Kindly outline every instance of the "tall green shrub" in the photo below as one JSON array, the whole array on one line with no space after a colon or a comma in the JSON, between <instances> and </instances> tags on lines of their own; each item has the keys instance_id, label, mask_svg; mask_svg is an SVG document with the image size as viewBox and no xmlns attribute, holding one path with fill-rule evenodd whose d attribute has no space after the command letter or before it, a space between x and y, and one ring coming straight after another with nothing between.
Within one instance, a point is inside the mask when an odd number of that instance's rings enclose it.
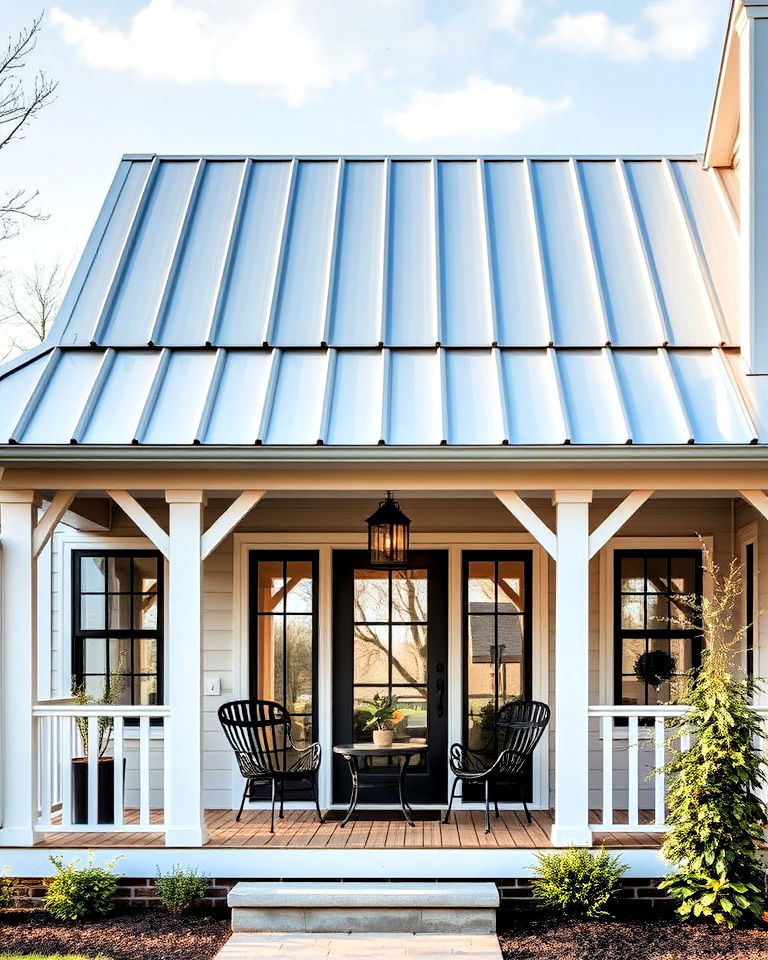
<instances>
[{"instance_id":1,"label":"tall green shrub","mask_svg":"<svg viewBox=\"0 0 768 960\"><path fill-rule=\"evenodd\" d=\"M763 761L754 748L754 740L761 732L761 719L750 706L754 691L754 681L736 674L735 655L744 639L745 627L737 627L743 582L740 565L734 561L723 577L706 548L704 552L705 575L712 580L712 598L690 599L691 625L703 631L705 646L701 668L690 676L685 701L691 709L675 724L674 735L690 734L691 748L675 753L665 770L672 780L668 800L670 829L661 852L676 868L660 884L677 903L680 916L708 918L732 928L751 915L761 915L764 901L764 871L757 854L765 820L765 808L755 794L764 781Z\"/></svg>"}]
</instances>

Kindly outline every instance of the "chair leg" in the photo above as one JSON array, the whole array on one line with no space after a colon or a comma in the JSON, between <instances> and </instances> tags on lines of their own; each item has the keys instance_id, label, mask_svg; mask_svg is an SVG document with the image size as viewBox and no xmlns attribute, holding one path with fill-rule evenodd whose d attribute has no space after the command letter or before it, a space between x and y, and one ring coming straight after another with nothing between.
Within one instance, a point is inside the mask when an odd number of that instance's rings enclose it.
<instances>
[{"instance_id":1,"label":"chair leg","mask_svg":"<svg viewBox=\"0 0 768 960\"><path fill-rule=\"evenodd\" d=\"M459 777L454 778L454 779L451 791L449 803L445 817L443 820L443 824L448 824L451 811L458 783L459 783Z\"/></svg>"},{"instance_id":2,"label":"chair leg","mask_svg":"<svg viewBox=\"0 0 768 960\"><path fill-rule=\"evenodd\" d=\"M270 833L274 833L274 816L275 812L276 790L276 780L272 777L271 784L271 814Z\"/></svg>"},{"instance_id":3,"label":"chair leg","mask_svg":"<svg viewBox=\"0 0 768 960\"><path fill-rule=\"evenodd\" d=\"M320 809L318 793L317 781L317 777L312 777L311 780L312 791L317 812L318 819L321 825L325 822Z\"/></svg>"},{"instance_id":4,"label":"chair leg","mask_svg":"<svg viewBox=\"0 0 768 960\"><path fill-rule=\"evenodd\" d=\"M532 824L532 819L526 802L525 797L524 791L522 783L518 783L518 787L521 801L523 806L528 824Z\"/></svg>"},{"instance_id":5,"label":"chair leg","mask_svg":"<svg viewBox=\"0 0 768 960\"><path fill-rule=\"evenodd\" d=\"M236 822L240 821L244 806L250 782L249 780L246 780L240 806L238 813L236 817Z\"/></svg>"},{"instance_id":6,"label":"chair leg","mask_svg":"<svg viewBox=\"0 0 768 960\"><path fill-rule=\"evenodd\" d=\"M485 806L484 815L485 833L489 835L490 831L489 796L490 783L487 778L484 785L485 787Z\"/></svg>"},{"instance_id":7,"label":"chair leg","mask_svg":"<svg viewBox=\"0 0 768 960\"><path fill-rule=\"evenodd\" d=\"M281 781L280 786L280 801L279 818L282 819L284 818L284 782Z\"/></svg>"}]
</instances>

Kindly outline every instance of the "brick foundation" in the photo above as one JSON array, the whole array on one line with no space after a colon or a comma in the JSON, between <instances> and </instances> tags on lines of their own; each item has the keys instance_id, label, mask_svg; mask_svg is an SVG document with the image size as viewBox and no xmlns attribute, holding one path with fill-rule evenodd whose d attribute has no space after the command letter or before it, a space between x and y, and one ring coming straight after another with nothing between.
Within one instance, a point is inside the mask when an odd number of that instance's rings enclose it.
<instances>
[{"instance_id":1,"label":"brick foundation","mask_svg":"<svg viewBox=\"0 0 768 960\"><path fill-rule=\"evenodd\" d=\"M659 880L634 878L623 880L620 897L622 908L630 912L635 908L644 910L660 908L670 910L670 903L666 895L658 886ZM501 909L512 909L534 905L531 883L528 879L511 878L497 881L501 899Z\"/></svg>"},{"instance_id":2,"label":"brick foundation","mask_svg":"<svg viewBox=\"0 0 768 960\"><path fill-rule=\"evenodd\" d=\"M115 902L118 907L140 908L154 905L157 899L157 894L155 878L133 878L119 877L116 891ZM14 906L18 908L42 908L46 895L46 889L42 879L16 878L13 887ZM238 880L232 879L214 879L207 889L202 902L206 907L217 908L227 908L227 894Z\"/></svg>"},{"instance_id":3,"label":"brick foundation","mask_svg":"<svg viewBox=\"0 0 768 960\"><path fill-rule=\"evenodd\" d=\"M621 896L622 906L631 912L634 908L646 910L662 907L669 909L669 902L664 893L658 889L658 881L650 879L624 879ZM155 878L130 878L120 877L118 883L115 901L118 907L140 908L154 905L157 899ZM501 909L524 909L534 905L531 883L527 879L511 878L496 881L501 896ZM13 881L14 905L19 908L42 908L46 893L42 878L26 879L20 878ZM206 891L203 904L208 907L220 909L227 907L227 894L238 880L234 878L224 879L214 879Z\"/></svg>"}]
</instances>

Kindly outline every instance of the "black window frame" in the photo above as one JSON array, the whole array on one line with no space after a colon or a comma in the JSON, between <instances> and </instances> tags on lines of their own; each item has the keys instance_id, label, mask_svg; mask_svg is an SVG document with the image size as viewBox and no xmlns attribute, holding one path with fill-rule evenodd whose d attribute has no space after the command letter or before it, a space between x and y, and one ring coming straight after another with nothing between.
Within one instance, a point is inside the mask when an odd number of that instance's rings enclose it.
<instances>
[{"instance_id":1,"label":"black window frame","mask_svg":"<svg viewBox=\"0 0 768 960\"><path fill-rule=\"evenodd\" d=\"M312 741L318 741L318 649L319 627L319 551L313 550L253 550L249 551L249 590L248 685L248 694L251 699L259 699L258 690L259 667L258 656L258 627L260 616L275 616L275 613L259 613L258 588L258 563L279 561L283 563L283 570L285 575L287 563L297 561L307 561L311 563L312 571L312 652L311 656L312 672L312 709L310 713L312 728ZM283 690L285 690L286 658L283 650ZM284 617L292 613L286 609L282 612ZM283 630L284 645L288 633ZM294 713L287 711L293 723ZM296 714L296 716L306 716L306 714Z\"/></svg>"},{"instance_id":2,"label":"black window frame","mask_svg":"<svg viewBox=\"0 0 768 960\"><path fill-rule=\"evenodd\" d=\"M133 671L133 641L131 645L132 656L131 671L123 675L131 677L131 705L143 706L148 709L165 704L165 559L160 551L148 549L107 549L90 548L72 551L71 621L72 681L78 685L83 684L87 675L84 669L85 641L90 638L105 638L105 677L110 676L109 639L156 639L157 685L156 704L137 704L134 700L135 692L134 683L135 677L151 675ZM107 568L109 558L151 558L157 561L157 627L152 630L135 630L131 628L110 628L107 605L110 592L107 588ZM103 629L84 629L81 625L81 559L88 557L104 558L105 564L105 616ZM133 591L133 568L132 564L130 597L143 595L142 591ZM125 723L138 723L137 718L127 718Z\"/></svg>"},{"instance_id":3,"label":"black window frame","mask_svg":"<svg viewBox=\"0 0 768 960\"><path fill-rule=\"evenodd\" d=\"M462 743L469 745L469 658L470 654L469 621L469 570L471 562L493 562L496 581L495 611L482 615L494 617L494 641L498 640L498 616L522 616L523 634L522 666L523 670L523 698L530 701L533 697L533 575L534 571L533 552L529 549L515 550L492 549L488 550L462 550L461 578L462 604ZM524 608L521 614L498 614L498 564L506 561L522 562L524 567ZM532 764L529 762L523 781L527 801L532 802ZM481 790L470 784L464 784L464 798L468 800L482 800ZM498 788L498 800L519 799L516 792L503 785ZM494 705L497 713L500 706L498 682L498 662L494 685ZM498 661L498 642L494 644ZM495 730L490 742L495 742Z\"/></svg>"},{"instance_id":4,"label":"black window frame","mask_svg":"<svg viewBox=\"0 0 768 960\"><path fill-rule=\"evenodd\" d=\"M694 618L695 629L676 629L670 626L638 629L621 628L622 591L621 586L621 561L628 558L643 559L646 571L648 558L665 558L670 562L672 558L693 559L695 564L694 585L694 594L700 602L703 595L703 555L701 549L693 548L635 549L614 550L613 591L613 654L614 704L624 706L622 686L623 640L628 639L665 640L682 638L691 640L691 661L694 671L700 666L704 644L699 615ZM648 683L644 687L644 702L636 706L654 706L648 703ZM648 590L638 595L648 596ZM675 595L670 591L665 595L670 596Z\"/></svg>"}]
</instances>

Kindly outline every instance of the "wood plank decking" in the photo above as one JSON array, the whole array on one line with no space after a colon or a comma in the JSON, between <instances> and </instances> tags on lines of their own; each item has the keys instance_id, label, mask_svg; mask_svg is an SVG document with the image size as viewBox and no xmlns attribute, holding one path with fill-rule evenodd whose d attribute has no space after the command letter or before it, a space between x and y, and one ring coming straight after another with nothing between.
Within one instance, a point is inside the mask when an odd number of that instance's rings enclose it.
<instances>
[{"instance_id":1,"label":"wood plank decking","mask_svg":"<svg viewBox=\"0 0 768 960\"><path fill-rule=\"evenodd\" d=\"M486 848L535 849L552 847L550 840L551 814L545 811L532 811L533 824L528 825L522 811L503 811L499 819L492 818L492 832L486 836L483 827L483 813L479 810L460 810L447 826L436 820L420 820L411 828L399 816L375 818L367 814L342 829L338 819L320 825L313 810L289 810L282 821L276 818L274 835L269 833L269 811L246 811L238 824L233 810L207 810L206 821L209 833L207 848L252 848L271 847L350 849L412 849ZM164 846L164 834L147 832L61 833L46 833L41 846L61 848L136 848ZM658 848L663 838L663 834L606 832L595 834L595 843L610 848ZM641 823L652 823L652 811L641 811ZM137 820L136 814L129 810L126 821ZM591 822L598 823L598 814L593 810ZM153 813L152 820L159 821L160 811Z\"/></svg>"}]
</instances>

